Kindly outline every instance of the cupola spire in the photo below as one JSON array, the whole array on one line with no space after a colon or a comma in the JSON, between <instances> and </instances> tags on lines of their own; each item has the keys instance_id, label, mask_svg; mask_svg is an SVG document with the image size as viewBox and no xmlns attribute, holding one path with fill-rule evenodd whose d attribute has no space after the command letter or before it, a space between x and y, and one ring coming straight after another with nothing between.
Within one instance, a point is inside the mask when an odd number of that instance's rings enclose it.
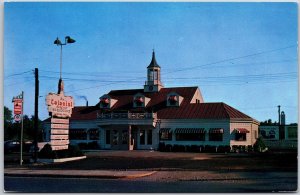
<instances>
[{"instance_id":1,"label":"cupola spire","mask_svg":"<svg viewBox=\"0 0 300 195\"><path fill-rule=\"evenodd\" d=\"M146 68L155 67L159 67L160 69L160 67L156 61L154 48L152 54L152 59L148 67Z\"/></svg>"},{"instance_id":2,"label":"cupola spire","mask_svg":"<svg viewBox=\"0 0 300 195\"><path fill-rule=\"evenodd\" d=\"M160 67L156 61L154 48L152 54L152 59L148 67L147 68L147 80L145 83L144 88L144 92L156 92L160 90L163 87L161 82L161 78Z\"/></svg>"}]
</instances>

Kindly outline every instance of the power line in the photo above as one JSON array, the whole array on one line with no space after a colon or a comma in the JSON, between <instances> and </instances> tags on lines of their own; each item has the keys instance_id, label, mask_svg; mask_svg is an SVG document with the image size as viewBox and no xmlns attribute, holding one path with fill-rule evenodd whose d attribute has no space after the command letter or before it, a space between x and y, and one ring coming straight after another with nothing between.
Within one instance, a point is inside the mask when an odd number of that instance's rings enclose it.
<instances>
[{"instance_id":1,"label":"power line","mask_svg":"<svg viewBox=\"0 0 300 195\"><path fill-rule=\"evenodd\" d=\"M258 55L263 55L261 54L269 53L286 49L291 48L296 46L298 45L290 45L290 46L279 48L271 50L264 51L246 55L238 57L230 58L214 62L200 65L194 66L187 68L179 69L165 73L165 74L169 74L171 73L184 71L198 68L207 66L221 63L235 60L239 59L246 58ZM135 81L139 78L136 78L132 79L119 81L115 81L110 83L94 86L70 91L67 92L72 92L96 88L103 86L111 85L121 83L133 81ZM69 80L72 80L72 78L69 78ZM74 73L77 74L81 74L79 73ZM225 79L225 77L222 78ZM73 73L68 73L71 74ZM146 77L141 77L144 78ZM177 77L176 79L178 79Z\"/></svg>"},{"instance_id":2,"label":"power line","mask_svg":"<svg viewBox=\"0 0 300 195\"><path fill-rule=\"evenodd\" d=\"M34 70L31 70L27 71L19 73L12 74L5 77L5 79L15 76L22 75L33 71Z\"/></svg>"},{"instance_id":3,"label":"power line","mask_svg":"<svg viewBox=\"0 0 300 195\"><path fill-rule=\"evenodd\" d=\"M298 46L296 45L292 45L290 46L289 46L281 48L265 51L260 52L246 55L238 57L231 58L220 60L218 61L205 64L194 66L186 68L179 69L165 73L166 74L177 72L185 71L194 69L211 65L217 64L234 60L245 58L252 57L257 55L266 54L264 53L269 53L282 50L287 49Z\"/></svg>"},{"instance_id":4,"label":"power line","mask_svg":"<svg viewBox=\"0 0 300 195\"><path fill-rule=\"evenodd\" d=\"M207 67L201 67L204 69L216 68L220 68L227 67L225 68L232 67L240 66L251 65L260 65L273 64L285 62L289 62L296 61L297 63L297 59L286 59L284 60L273 61L263 62L247 63L236 64L232 63L229 65L227 64L223 65L219 65Z\"/></svg>"}]
</instances>

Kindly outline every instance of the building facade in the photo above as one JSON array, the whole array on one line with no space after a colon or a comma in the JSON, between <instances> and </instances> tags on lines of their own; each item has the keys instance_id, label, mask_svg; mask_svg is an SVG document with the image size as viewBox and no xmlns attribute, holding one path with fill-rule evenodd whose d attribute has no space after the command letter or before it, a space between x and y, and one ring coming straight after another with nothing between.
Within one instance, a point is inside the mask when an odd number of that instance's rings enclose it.
<instances>
[{"instance_id":1,"label":"building facade","mask_svg":"<svg viewBox=\"0 0 300 195\"><path fill-rule=\"evenodd\" d=\"M165 88L162 83L161 78L161 67L157 64L154 51L151 62L147 68L147 81L142 89L118 90L113 90L108 93L101 96L99 103L94 106L75 106L70 121L69 139L71 144L95 142L103 149L122 150L157 149L160 143L189 146L193 145L202 146L252 146L255 142L258 136L258 121L230 106L222 102L212 103L205 103L200 90L198 87L181 87ZM46 135L46 139L49 140L50 132L50 121L45 119L44 124Z\"/></svg>"}]
</instances>

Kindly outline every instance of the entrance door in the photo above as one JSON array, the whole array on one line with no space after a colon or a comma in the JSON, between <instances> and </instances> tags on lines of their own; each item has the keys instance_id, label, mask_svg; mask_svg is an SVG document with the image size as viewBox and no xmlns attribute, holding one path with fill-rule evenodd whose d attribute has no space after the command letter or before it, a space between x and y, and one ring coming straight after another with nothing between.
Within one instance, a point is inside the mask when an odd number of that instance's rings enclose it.
<instances>
[{"instance_id":1,"label":"entrance door","mask_svg":"<svg viewBox=\"0 0 300 195\"><path fill-rule=\"evenodd\" d=\"M128 150L129 148L129 137L128 130L126 129L124 130L118 129L116 130L112 130L111 133L111 149L114 150Z\"/></svg>"}]
</instances>

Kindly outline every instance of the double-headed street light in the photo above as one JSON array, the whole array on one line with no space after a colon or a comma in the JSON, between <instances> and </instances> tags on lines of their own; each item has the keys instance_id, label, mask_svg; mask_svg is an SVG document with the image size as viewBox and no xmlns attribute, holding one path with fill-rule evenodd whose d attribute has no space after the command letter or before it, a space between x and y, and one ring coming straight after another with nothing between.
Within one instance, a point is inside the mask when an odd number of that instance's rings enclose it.
<instances>
[{"instance_id":1,"label":"double-headed street light","mask_svg":"<svg viewBox=\"0 0 300 195\"><path fill-rule=\"evenodd\" d=\"M69 36L67 36L65 37L65 41L63 44L57 36L57 38L54 42L55 45L56 43L56 45L61 47L60 58L60 76L58 88L58 93L59 93L64 90L61 89L63 88L62 85L62 46L65 45L72 43L73 43L76 41Z\"/></svg>"}]
</instances>

